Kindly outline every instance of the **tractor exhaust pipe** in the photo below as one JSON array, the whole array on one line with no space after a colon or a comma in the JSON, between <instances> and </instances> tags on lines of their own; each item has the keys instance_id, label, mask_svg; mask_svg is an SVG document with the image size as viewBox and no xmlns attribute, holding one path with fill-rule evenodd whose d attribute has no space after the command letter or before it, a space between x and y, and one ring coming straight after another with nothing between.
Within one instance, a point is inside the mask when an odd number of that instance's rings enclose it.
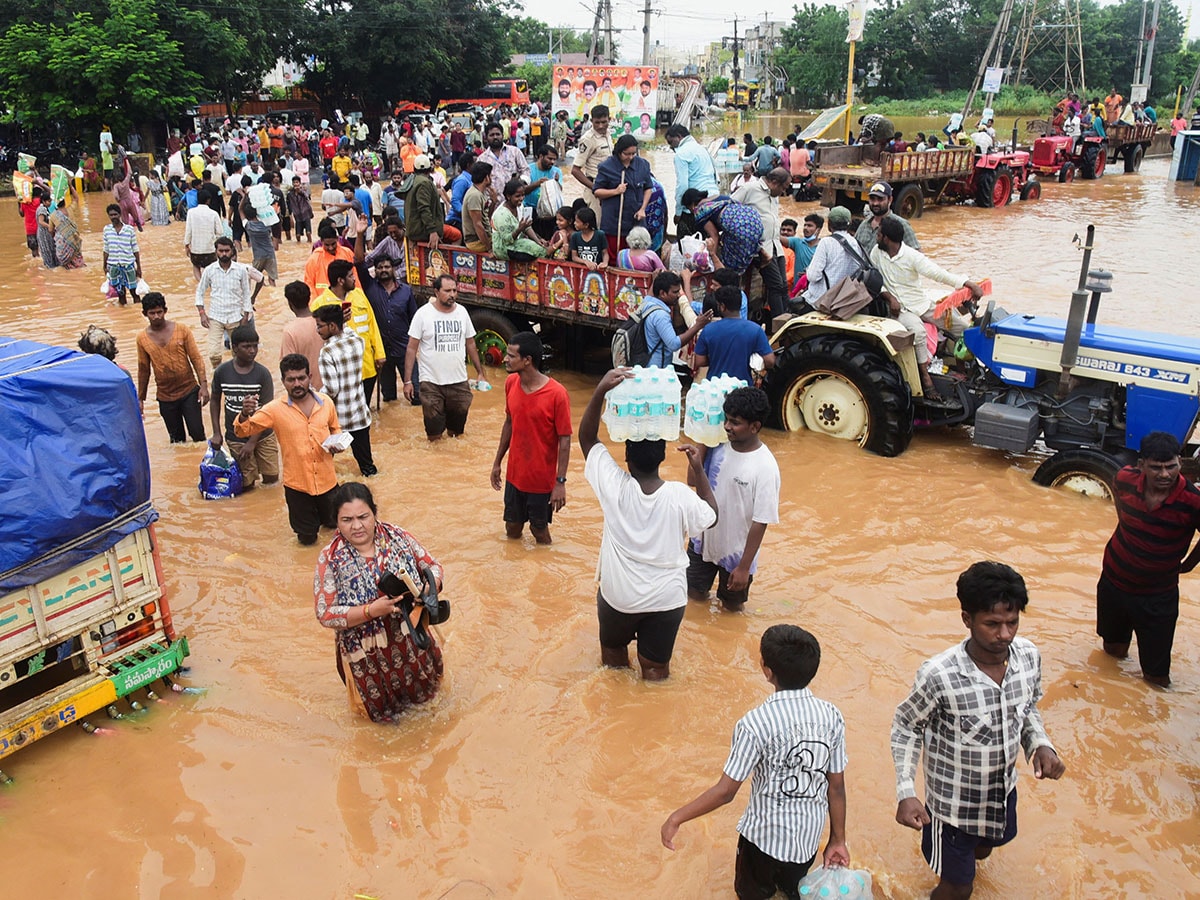
<instances>
[{"instance_id":1,"label":"tractor exhaust pipe","mask_svg":"<svg viewBox=\"0 0 1200 900\"><path fill-rule=\"evenodd\" d=\"M1062 400L1070 390L1072 369L1077 360L1081 335L1086 316L1089 296L1085 289L1094 242L1095 226L1089 225L1086 232L1078 287L1072 292L1070 310L1064 336L1064 340L1060 363L1062 370L1057 392L1057 397Z\"/></svg>"}]
</instances>

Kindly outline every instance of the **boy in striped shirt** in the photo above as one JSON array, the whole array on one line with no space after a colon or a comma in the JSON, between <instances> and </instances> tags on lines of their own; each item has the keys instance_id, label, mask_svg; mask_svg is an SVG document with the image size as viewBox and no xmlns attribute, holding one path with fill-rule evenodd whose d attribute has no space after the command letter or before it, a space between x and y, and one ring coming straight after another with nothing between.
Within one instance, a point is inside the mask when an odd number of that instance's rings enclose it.
<instances>
[{"instance_id":1,"label":"boy in striped shirt","mask_svg":"<svg viewBox=\"0 0 1200 900\"><path fill-rule=\"evenodd\" d=\"M808 687L820 664L820 647L815 637L797 625L771 625L760 640L761 670L776 692L735 725L731 751L719 782L670 815L661 828L661 841L668 849L675 850L673 839L681 825L733 801L743 781L753 773L750 801L738 824L739 838L735 868L735 893L742 900L765 900L781 890L790 900L799 900L798 884L814 863L828 810L830 837L823 855L824 866L849 866L850 859L845 837L846 798L844 776L846 763L844 719L836 706L815 697Z\"/></svg>"}]
</instances>

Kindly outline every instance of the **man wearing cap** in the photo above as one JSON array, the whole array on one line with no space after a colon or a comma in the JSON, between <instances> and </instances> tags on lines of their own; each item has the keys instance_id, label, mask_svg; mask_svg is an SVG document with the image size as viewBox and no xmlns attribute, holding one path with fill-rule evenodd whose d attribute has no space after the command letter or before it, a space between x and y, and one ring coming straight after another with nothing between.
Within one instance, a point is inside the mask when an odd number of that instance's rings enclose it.
<instances>
[{"instance_id":1,"label":"man wearing cap","mask_svg":"<svg viewBox=\"0 0 1200 900\"><path fill-rule=\"evenodd\" d=\"M872 215L863 221L855 235L865 254L869 255L878 243L877 237L880 223L887 217L901 223L904 233L904 243L916 250L920 249L919 242L910 224L904 219L891 211L893 191L889 183L882 181L874 183L869 191L868 204Z\"/></svg>"},{"instance_id":2,"label":"man wearing cap","mask_svg":"<svg viewBox=\"0 0 1200 900\"><path fill-rule=\"evenodd\" d=\"M456 245L462 238L461 231L445 222L445 206L440 192L431 177L432 161L428 155L422 154L415 157L413 182L404 198L405 226L408 236L415 242L428 242L431 249L436 249L442 240Z\"/></svg>"},{"instance_id":3,"label":"man wearing cap","mask_svg":"<svg viewBox=\"0 0 1200 900\"><path fill-rule=\"evenodd\" d=\"M804 299L815 308L822 295L841 280L859 270L862 261L854 254L860 251L850 233L851 214L845 206L832 207L827 217L830 235L820 241L806 270L808 286Z\"/></svg>"}]
</instances>

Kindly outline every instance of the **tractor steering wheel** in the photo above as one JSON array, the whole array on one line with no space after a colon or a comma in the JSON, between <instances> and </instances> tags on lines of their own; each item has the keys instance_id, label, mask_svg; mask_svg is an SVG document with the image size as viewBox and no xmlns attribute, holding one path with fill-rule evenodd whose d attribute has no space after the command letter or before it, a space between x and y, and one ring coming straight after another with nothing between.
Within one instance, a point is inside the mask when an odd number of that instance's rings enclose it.
<instances>
[{"instance_id":1,"label":"tractor steering wheel","mask_svg":"<svg viewBox=\"0 0 1200 900\"><path fill-rule=\"evenodd\" d=\"M995 300L989 300L984 313L979 323L980 332L986 333L992 321L995 304Z\"/></svg>"}]
</instances>

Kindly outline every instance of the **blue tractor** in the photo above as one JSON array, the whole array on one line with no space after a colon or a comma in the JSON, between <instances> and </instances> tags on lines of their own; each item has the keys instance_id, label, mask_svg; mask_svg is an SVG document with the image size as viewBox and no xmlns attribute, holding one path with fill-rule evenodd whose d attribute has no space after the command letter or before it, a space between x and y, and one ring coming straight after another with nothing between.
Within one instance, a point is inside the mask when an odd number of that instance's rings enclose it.
<instances>
[{"instance_id":1,"label":"blue tractor","mask_svg":"<svg viewBox=\"0 0 1200 900\"><path fill-rule=\"evenodd\" d=\"M1134 461L1142 436L1153 430L1169 431L1186 444L1200 412L1200 340L1096 324L1100 296L1111 289L1109 273L1088 271L1095 228L1088 228L1079 283L1066 320L1008 313L990 302L958 346L943 354L944 372L932 376L938 392L951 403L932 404L925 400L911 334L894 319L857 315L843 321L818 312L777 317L772 342L778 358L765 386L771 398L775 426L788 430L810 430L847 440L887 457L903 453L917 427L973 426L973 444L1023 454L1040 442L1051 454L1034 473L1036 483L1110 497L1112 478L1119 467Z\"/></svg>"}]
</instances>

